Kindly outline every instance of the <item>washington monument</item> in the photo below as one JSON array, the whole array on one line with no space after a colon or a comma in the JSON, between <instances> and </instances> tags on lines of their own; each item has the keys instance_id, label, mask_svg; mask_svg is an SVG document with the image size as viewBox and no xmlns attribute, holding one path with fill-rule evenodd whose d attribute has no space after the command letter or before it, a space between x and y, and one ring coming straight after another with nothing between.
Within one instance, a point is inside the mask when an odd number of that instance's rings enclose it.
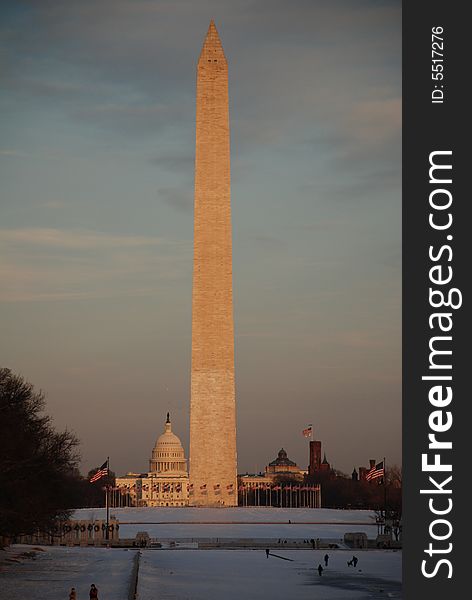
<instances>
[{"instance_id":1,"label":"washington monument","mask_svg":"<svg viewBox=\"0 0 472 600\"><path fill-rule=\"evenodd\" d=\"M193 276L190 429L190 506L237 505L237 484L233 309L232 292L232 255L230 189L230 146L228 90L228 66L215 24L211 21L197 65L195 186L194 207L194 253Z\"/></svg>"}]
</instances>

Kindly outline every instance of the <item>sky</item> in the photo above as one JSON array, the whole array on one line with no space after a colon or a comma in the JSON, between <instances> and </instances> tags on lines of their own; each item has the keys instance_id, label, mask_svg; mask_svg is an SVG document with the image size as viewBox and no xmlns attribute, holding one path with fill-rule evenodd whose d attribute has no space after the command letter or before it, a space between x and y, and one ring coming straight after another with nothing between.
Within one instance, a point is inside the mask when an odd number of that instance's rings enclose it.
<instances>
[{"instance_id":1,"label":"sky","mask_svg":"<svg viewBox=\"0 0 472 600\"><path fill-rule=\"evenodd\" d=\"M300 431L311 423L333 467L348 473L371 458L401 463L401 7L400 1L364 0L60 0L20 1L1 4L0 150L0 364L20 374L44 392L56 428L73 430L81 441L82 472L98 466L109 456L112 471L144 471L169 409L175 430L188 454L196 63L211 17L215 20L229 64L231 141L236 394L239 472L259 472L283 446L302 469L308 465L308 446Z\"/></svg>"}]
</instances>

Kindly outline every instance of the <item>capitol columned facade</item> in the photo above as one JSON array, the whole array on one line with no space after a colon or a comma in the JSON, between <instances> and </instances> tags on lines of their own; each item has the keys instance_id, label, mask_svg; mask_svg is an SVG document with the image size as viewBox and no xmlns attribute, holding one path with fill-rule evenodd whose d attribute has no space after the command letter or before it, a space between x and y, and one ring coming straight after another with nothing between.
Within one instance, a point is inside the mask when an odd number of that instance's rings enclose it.
<instances>
[{"instance_id":1,"label":"capitol columned facade","mask_svg":"<svg viewBox=\"0 0 472 600\"><path fill-rule=\"evenodd\" d=\"M161 506L187 506L189 497L188 470L184 450L180 440L172 431L172 426L169 413L168 412L164 431L157 439L151 454L148 473L141 474L129 473L125 476L116 478L116 490L129 498L131 505L152 507Z\"/></svg>"}]
</instances>

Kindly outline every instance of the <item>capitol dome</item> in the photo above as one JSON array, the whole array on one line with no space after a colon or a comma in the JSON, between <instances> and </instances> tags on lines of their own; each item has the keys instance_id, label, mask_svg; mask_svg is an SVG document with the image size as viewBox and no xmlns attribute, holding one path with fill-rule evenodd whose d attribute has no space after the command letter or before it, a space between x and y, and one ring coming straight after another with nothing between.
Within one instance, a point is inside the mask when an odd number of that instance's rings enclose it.
<instances>
[{"instance_id":1,"label":"capitol dome","mask_svg":"<svg viewBox=\"0 0 472 600\"><path fill-rule=\"evenodd\" d=\"M152 451L150 462L150 469L151 473L172 474L182 475L187 473L187 462L185 458L185 454L180 439L173 433L169 413L167 413L167 419L165 425L165 432L159 436Z\"/></svg>"}]
</instances>

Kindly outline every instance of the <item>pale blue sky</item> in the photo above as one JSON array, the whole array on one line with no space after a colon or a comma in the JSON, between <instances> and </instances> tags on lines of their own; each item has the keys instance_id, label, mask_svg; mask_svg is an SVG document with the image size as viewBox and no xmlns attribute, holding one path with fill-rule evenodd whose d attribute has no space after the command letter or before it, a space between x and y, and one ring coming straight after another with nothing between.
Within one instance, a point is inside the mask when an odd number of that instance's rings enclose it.
<instances>
[{"instance_id":1,"label":"pale blue sky","mask_svg":"<svg viewBox=\"0 0 472 600\"><path fill-rule=\"evenodd\" d=\"M192 216L195 64L211 17L215 19L229 63L232 142L232 188L239 469L243 472L262 469L282 445L301 466L307 466L308 452L300 430L312 422L333 466L348 472L372 458L401 461L401 2L354 0L269 1L47 0L2 3L0 133L1 219L0 361L44 390L57 426L72 428L82 441L83 470L99 465L108 454L116 471L146 470L148 457L169 409L187 451L191 328Z\"/></svg>"}]
</instances>

